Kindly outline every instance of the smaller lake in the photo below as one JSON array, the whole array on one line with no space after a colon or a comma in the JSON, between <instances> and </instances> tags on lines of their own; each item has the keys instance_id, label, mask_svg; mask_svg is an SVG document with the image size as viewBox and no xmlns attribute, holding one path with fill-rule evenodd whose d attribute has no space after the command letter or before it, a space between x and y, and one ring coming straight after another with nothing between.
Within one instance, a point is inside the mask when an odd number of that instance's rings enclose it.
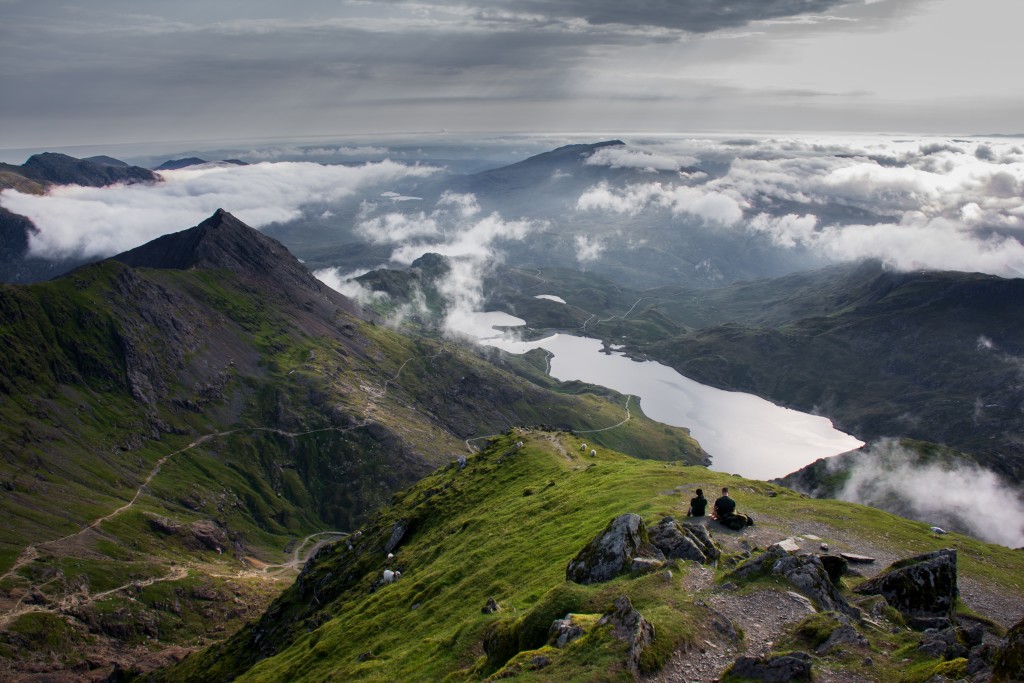
<instances>
[{"instance_id":1,"label":"smaller lake","mask_svg":"<svg viewBox=\"0 0 1024 683\"><path fill-rule=\"evenodd\" d=\"M637 362L619 353L604 353L602 342L596 339L560 334L530 342L516 341L500 335L493 328L480 342L518 355L539 347L552 353L549 374L560 381L575 380L607 387L624 394L639 397L644 414L656 421L688 429L713 459L711 469L758 479L768 479L786 475L816 460L860 447L863 442L834 428L829 419L781 407L751 394L726 391L703 385L681 375L672 368L653 361ZM514 326L510 315L502 324Z\"/></svg>"}]
</instances>

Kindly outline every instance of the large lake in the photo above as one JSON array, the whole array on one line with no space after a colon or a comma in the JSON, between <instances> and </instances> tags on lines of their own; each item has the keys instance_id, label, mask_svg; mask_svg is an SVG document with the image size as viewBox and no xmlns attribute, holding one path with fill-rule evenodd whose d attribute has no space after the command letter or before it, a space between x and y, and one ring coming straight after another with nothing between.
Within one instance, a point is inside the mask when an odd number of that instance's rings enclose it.
<instances>
[{"instance_id":1,"label":"large lake","mask_svg":"<svg viewBox=\"0 0 1024 683\"><path fill-rule=\"evenodd\" d=\"M711 469L738 474L754 479L768 479L783 476L816 460L860 447L863 442L834 428L829 419L781 407L751 394L726 391L706 386L682 376L672 368L653 361L635 361L618 352L604 353L601 340L561 334L530 342L518 341L494 331L492 325L514 326L523 324L523 320L502 314L488 313L471 332L481 342L518 355L539 347L551 353L549 375L561 381L575 380L607 387L624 394L639 397L644 414L652 419L667 424L687 428L713 458Z\"/></svg>"}]
</instances>

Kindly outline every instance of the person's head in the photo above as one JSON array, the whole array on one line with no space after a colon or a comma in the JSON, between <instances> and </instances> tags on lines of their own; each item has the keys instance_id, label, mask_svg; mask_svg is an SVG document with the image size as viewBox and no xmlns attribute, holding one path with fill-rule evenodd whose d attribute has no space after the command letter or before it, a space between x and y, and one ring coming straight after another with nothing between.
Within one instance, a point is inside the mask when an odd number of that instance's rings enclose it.
<instances>
[{"instance_id":1,"label":"person's head","mask_svg":"<svg viewBox=\"0 0 1024 683\"><path fill-rule=\"evenodd\" d=\"M697 498L698 497L703 497L703 492L701 488L697 488L696 491Z\"/></svg>"},{"instance_id":2,"label":"person's head","mask_svg":"<svg viewBox=\"0 0 1024 683\"><path fill-rule=\"evenodd\" d=\"M727 496L729 492L729 491L728 487L723 487L722 490L722 494L723 496Z\"/></svg>"}]
</instances>

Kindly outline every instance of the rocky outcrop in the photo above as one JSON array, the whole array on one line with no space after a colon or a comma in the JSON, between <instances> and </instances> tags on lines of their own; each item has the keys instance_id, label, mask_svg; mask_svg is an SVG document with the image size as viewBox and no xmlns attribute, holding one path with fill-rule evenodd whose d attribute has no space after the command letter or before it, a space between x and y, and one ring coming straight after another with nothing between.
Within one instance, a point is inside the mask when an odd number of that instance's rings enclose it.
<instances>
[{"instance_id":1,"label":"rocky outcrop","mask_svg":"<svg viewBox=\"0 0 1024 683\"><path fill-rule=\"evenodd\" d=\"M613 519L602 532L583 548L569 564L566 570L566 579L575 583L589 584L607 581L632 569L634 559L645 558L664 560L664 554L651 543L646 526L639 514L627 513Z\"/></svg>"},{"instance_id":2,"label":"rocky outcrop","mask_svg":"<svg viewBox=\"0 0 1024 683\"><path fill-rule=\"evenodd\" d=\"M547 644L548 644L560 649L565 647L572 642L584 635L585 629L574 614L567 614L565 618L556 620L551 625L549 632Z\"/></svg>"},{"instance_id":3,"label":"rocky outcrop","mask_svg":"<svg viewBox=\"0 0 1024 683\"><path fill-rule=\"evenodd\" d=\"M949 626L954 618L954 611L958 594L957 577L957 558L955 549L943 549L896 562L881 574L865 582L856 588L856 592L865 595L880 595L904 616L910 626L920 629Z\"/></svg>"},{"instance_id":4,"label":"rocky outcrop","mask_svg":"<svg viewBox=\"0 0 1024 683\"><path fill-rule=\"evenodd\" d=\"M996 652L994 658L993 676L992 680L997 682L1024 681L1024 620L1021 620L1009 630L1005 639Z\"/></svg>"},{"instance_id":5,"label":"rocky outcrop","mask_svg":"<svg viewBox=\"0 0 1024 683\"><path fill-rule=\"evenodd\" d=\"M634 608L628 597L621 596L615 600L613 609L602 616L598 622L598 626L611 625L614 636L628 644L627 666L635 674L639 674L641 655L654 639L655 633L654 627Z\"/></svg>"},{"instance_id":6,"label":"rocky outcrop","mask_svg":"<svg viewBox=\"0 0 1024 683\"><path fill-rule=\"evenodd\" d=\"M662 519L650 532L650 540L667 558L674 559L692 560L704 564L709 564L717 560L722 553L704 526L700 524L679 523L671 516Z\"/></svg>"},{"instance_id":7,"label":"rocky outcrop","mask_svg":"<svg viewBox=\"0 0 1024 683\"><path fill-rule=\"evenodd\" d=\"M801 652L794 652L772 657L755 657L745 656L738 658L727 672L737 678L761 681L768 683L784 683L790 681L811 681L811 659L808 654Z\"/></svg>"},{"instance_id":8,"label":"rocky outcrop","mask_svg":"<svg viewBox=\"0 0 1024 683\"><path fill-rule=\"evenodd\" d=\"M789 583L800 593L813 600L821 611L836 611L851 616L859 616L859 610L847 602L832 582L819 557L814 555L789 555L780 545L775 545L760 555L741 565L728 576L733 580L745 580L768 574L780 577Z\"/></svg>"}]
</instances>

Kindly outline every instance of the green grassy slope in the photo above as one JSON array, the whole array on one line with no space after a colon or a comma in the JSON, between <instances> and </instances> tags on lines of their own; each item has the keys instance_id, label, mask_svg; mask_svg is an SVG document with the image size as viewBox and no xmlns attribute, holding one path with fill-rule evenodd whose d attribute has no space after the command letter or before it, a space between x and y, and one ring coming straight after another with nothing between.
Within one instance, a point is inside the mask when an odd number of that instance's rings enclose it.
<instances>
[{"instance_id":1,"label":"green grassy slope","mask_svg":"<svg viewBox=\"0 0 1024 683\"><path fill-rule=\"evenodd\" d=\"M655 626L656 637L640 661L650 671L709 636L708 588L695 589L688 578L699 566L675 562L671 580L657 574L589 586L566 583L567 562L617 514L635 511L652 524L665 515L684 515L689 492L697 485L710 490L729 484L743 509L760 520L749 539L783 538L811 525L821 537L835 539L836 549L869 546L901 557L950 545L960 551L960 575L1012 600L1020 601L1024 555L958 535L936 538L921 524L858 505L809 499L780 487L674 463L642 461L601 449L595 459L578 451L579 438L562 433L516 430L495 440L464 469L448 465L399 495L365 526L359 539L325 548L263 617L225 642L154 675L151 680L321 681L326 680L402 681L481 680L490 676L543 681L632 680L624 662L624 647L606 628L591 628L587 636L562 651L545 646L549 624L571 612L590 616L582 619L591 625L622 594ZM925 671L939 664L915 653L917 635L871 633L871 655L877 663L868 680L897 680L908 656ZM392 585L377 584L386 564L384 548L398 524L406 528L391 566L401 569L403 577ZM748 536L712 526L712 532L734 558ZM841 653L822 660L831 668L860 667ZM481 610L491 596L503 609L486 615ZM753 586L741 596L787 586ZM715 573L721 579L731 562L729 554ZM547 665L537 666L536 656L546 657ZM794 630L793 640L812 629Z\"/></svg>"},{"instance_id":2,"label":"green grassy slope","mask_svg":"<svg viewBox=\"0 0 1024 683\"><path fill-rule=\"evenodd\" d=\"M137 651L158 634L162 646L204 644L261 610L295 572L284 566L305 537L324 530L350 531L401 488L468 450L466 439L498 433L513 424L549 424L582 429L602 429L623 422L625 398L532 382L499 369L475 351L434 338L414 337L359 319L341 307L293 301L317 292L282 295L262 282L223 269L135 269L110 261L88 266L50 283L0 287L0 511L4 516L0 550L0 664L61 669L80 663L84 647L102 667L139 662ZM634 408L623 426L594 435L594 443L631 441L636 455L699 461L704 454L686 431L654 424ZM38 651L20 635L41 620L66 626L86 646Z\"/></svg>"}]
</instances>

